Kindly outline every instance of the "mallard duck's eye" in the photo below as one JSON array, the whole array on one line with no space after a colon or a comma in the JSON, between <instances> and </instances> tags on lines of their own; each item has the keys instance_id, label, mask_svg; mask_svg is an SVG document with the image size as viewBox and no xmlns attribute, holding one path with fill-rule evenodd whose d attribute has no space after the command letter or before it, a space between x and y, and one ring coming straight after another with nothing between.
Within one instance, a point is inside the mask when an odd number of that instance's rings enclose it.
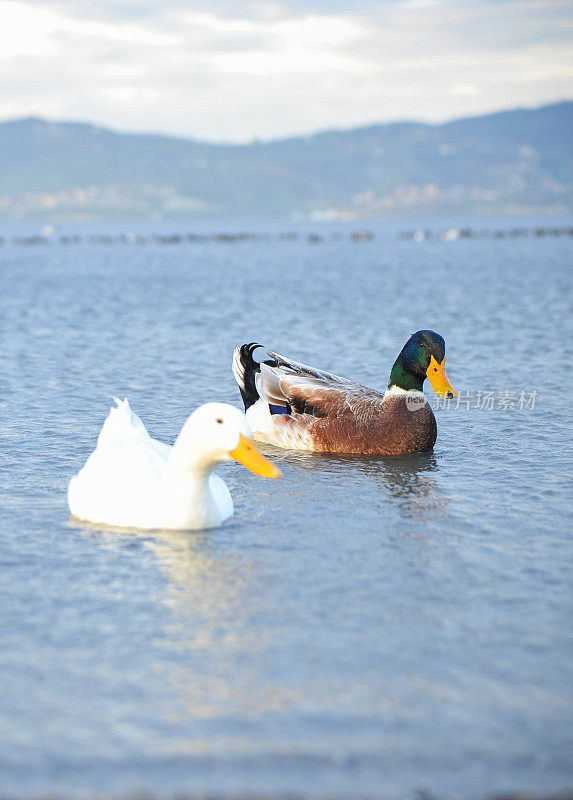
<instances>
[{"instance_id":1,"label":"mallard duck's eye","mask_svg":"<svg viewBox=\"0 0 573 800\"><path fill-rule=\"evenodd\" d=\"M224 424L224 420L221 418L217 418L216 421L217 424Z\"/></svg>"}]
</instances>

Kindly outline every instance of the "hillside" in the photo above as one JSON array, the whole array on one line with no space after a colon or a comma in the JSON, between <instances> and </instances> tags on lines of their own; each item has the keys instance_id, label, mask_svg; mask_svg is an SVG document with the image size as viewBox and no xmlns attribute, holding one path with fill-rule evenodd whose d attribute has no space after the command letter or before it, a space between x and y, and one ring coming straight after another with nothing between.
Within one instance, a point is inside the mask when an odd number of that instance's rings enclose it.
<instances>
[{"instance_id":1,"label":"hillside","mask_svg":"<svg viewBox=\"0 0 573 800\"><path fill-rule=\"evenodd\" d=\"M531 110L519 109L437 125L414 123L385 124L248 145L223 145L157 135L126 134L86 124L52 122L31 118L0 123L0 219L46 218L51 219L217 215L231 217L259 215L295 215L321 217L370 217L406 214L431 214L453 211L473 214L546 212L567 213L573 208L573 102L565 102Z\"/></svg>"}]
</instances>

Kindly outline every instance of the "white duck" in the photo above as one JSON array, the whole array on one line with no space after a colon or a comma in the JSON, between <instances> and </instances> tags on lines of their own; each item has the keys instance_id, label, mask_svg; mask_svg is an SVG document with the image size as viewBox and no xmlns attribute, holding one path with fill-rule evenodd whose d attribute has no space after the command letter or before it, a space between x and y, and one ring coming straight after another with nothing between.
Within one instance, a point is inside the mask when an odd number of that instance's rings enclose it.
<instances>
[{"instance_id":1,"label":"white duck","mask_svg":"<svg viewBox=\"0 0 573 800\"><path fill-rule=\"evenodd\" d=\"M99 435L96 448L80 471L72 477L68 490L68 503L71 514L80 520L117 526L151 529L192 529L217 527L234 514L233 502L226 483L212 472L219 462L235 459L258 475L273 478L281 477L281 471L257 451L251 440L251 432L242 412L226 403L209 403L201 406L189 416L172 447L150 437L142 421L131 409L127 400L120 401L115 397L116 407L112 407Z\"/></svg>"}]
</instances>

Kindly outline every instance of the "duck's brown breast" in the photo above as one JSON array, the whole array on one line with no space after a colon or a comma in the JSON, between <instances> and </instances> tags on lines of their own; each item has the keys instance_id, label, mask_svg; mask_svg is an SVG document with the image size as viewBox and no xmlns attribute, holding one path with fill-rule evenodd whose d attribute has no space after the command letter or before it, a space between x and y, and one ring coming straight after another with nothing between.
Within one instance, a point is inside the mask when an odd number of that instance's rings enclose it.
<instances>
[{"instance_id":1,"label":"duck's brown breast","mask_svg":"<svg viewBox=\"0 0 573 800\"><path fill-rule=\"evenodd\" d=\"M394 455L431 450L435 444L437 433L436 420L427 400L414 404L407 402L406 393L389 394L383 399L376 397L367 399L362 398L340 409L337 415L319 419L313 419L309 426L309 432L312 437L315 451L324 452L372 455Z\"/></svg>"}]
</instances>

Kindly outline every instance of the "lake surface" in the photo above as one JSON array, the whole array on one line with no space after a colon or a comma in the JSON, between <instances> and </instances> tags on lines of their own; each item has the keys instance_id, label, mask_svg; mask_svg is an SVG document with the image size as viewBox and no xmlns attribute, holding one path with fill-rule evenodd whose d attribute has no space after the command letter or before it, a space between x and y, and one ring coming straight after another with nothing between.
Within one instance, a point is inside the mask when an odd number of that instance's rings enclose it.
<instances>
[{"instance_id":1,"label":"lake surface","mask_svg":"<svg viewBox=\"0 0 573 800\"><path fill-rule=\"evenodd\" d=\"M45 244L17 243L13 237L36 234L40 226L4 227L0 256L0 424L2 471L0 519L0 790L4 797L123 795L138 791L164 796L186 792L241 798L249 793L310 797L473 798L509 791L541 796L573 788L572 672L571 357L572 236L400 239L401 224L367 224L375 238L352 240L358 224L291 224L175 224L58 226ZM282 481L263 481L233 462L218 469L233 493L237 515L220 530L189 533L125 532L79 524L68 517L66 484L88 457L114 395L127 396L153 436L171 443L191 410L206 400L241 402L229 367L234 344L256 340L299 360L384 389L393 360L410 334L418 328L434 328L446 338L448 375L462 397L436 412L439 438L433 454L388 458L326 457L262 448L283 470ZM241 227L261 235L232 243L208 237L169 242L153 239L152 233L235 231ZM89 236L129 231L136 238L114 243ZM508 231L516 221L497 221L489 224Z\"/></svg>"}]
</instances>

